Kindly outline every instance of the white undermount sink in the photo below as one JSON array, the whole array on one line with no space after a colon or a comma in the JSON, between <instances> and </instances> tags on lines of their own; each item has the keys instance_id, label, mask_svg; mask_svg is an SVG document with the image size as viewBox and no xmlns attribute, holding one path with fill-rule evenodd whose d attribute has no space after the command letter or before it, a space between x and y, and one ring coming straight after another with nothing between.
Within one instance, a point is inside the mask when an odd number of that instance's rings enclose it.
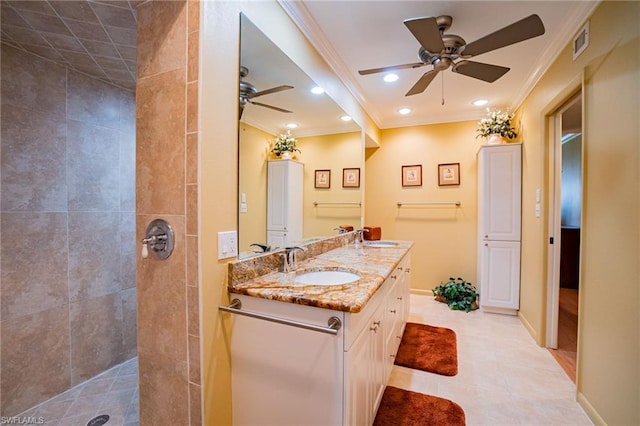
<instances>
[{"instance_id":1,"label":"white undermount sink","mask_svg":"<svg viewBox=\"0 0 640 426\"><path fill-rule=\"evenodd\" d=\"M399 244L397 242L381 240L375 240L377 241L370 240L372 241L366 241L365 240L364 245L371 247L397 247Z\"/></svg>"},{"instance_id":2,"label":"white undermount sink","mask_svg":"<svg viewBox=\"0 0 640 426\"><path fill-rule=\"evenodd\" d=\"M323 271L316 271L306 272L295 276L295 284L328 286L348 284L359 280L361 276L352 272L333 270L327 270Z\"/></svg>"}]
</instances>

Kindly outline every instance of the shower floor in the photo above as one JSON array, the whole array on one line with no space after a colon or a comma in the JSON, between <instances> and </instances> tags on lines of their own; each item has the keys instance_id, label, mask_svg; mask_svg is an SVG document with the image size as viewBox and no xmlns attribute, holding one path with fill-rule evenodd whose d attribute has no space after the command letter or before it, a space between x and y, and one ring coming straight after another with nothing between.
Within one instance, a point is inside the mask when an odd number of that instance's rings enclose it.
<instances>
[{"instance_id":1,"label":"shower floor","mask_svg":"<svg viewBox=\"0 0 640 426\"><path fill-rule=\"evenodd\" d=\"M137 357L112 368L89 380L19 415L18 417L40 418L39 423L48 426L86 426L94 418L105 414L109 416L109 420L105 423L96 421L96 425L115 426L137 426L139 421L138 370L138 361Z\"/></svg>"}]
</instances>

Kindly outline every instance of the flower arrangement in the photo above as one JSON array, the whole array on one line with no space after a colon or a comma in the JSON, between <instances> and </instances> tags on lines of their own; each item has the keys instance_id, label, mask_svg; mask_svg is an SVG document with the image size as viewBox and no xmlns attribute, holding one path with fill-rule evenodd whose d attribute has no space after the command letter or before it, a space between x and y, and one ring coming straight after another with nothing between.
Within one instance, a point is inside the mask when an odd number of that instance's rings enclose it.
<instances>
[{"instance_id":1,"label":"flower arrangement","mask_svg":"<svg viewBox=\"0 0 640 426\"><path fill-rule=\"evenodd\" d=\"M488 117L484 118L479 121L477 130L478 134L475 138L480 137L487 138L492 134L496 134L509 139L513 139L517 137L515 129L510 125L513 118L513 114L508 112L503 112L499 110L491 109L487 109Z\"/></svg>"},{"instance_id":2,"label":"flower arrangement","mask_svg":"<svg viewBox=\"0 0 640 426\"><path fill-rule=\"evenodd\" d=\"M281 134L275 138L274 145L272 152L279 157L282 153L287 152L295 152L293 151L301 152L296 145L297 141L291 134L289 130L285 134Z\"/></svg>"}]
</instances>

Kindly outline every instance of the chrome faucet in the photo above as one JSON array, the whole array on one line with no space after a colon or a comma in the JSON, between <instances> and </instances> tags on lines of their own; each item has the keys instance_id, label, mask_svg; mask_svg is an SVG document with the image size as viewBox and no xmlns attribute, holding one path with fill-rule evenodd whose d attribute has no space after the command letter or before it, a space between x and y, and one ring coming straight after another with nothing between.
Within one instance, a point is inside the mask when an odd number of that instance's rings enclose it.
<instances>
[{"instance_id":1,"label":"chrome faucet","mask_svg":"<svg viewBox=\"0 0 640 426\"><path fill-rule=\"evenodd\" d=\"M347 229L346 229L342 227L336 227L338 228L333 228L333 230L336 230L340 233L338 234L343 234L348 232Z\"/></svg>"},{"instance_id":2,"label":"chrome faucet","mask_svg":"<svg viewBox=\"0 0 640 426\"><path fill-rule=\"evenodd\" d=\"M367 229L359 229L355 231L354 244L355 248L360 248L360 245L363 241L363 233L365 232L369 232L369 230Z\"/></svg>"},{"instance_id":3,"label":"chrome faucet","mask_svg":"<svg viewBox=\"0 0 640 426\"><path fill-rule=\"evenodd\" d=\"M286 247L285 252L280 254L283 256L283 267L281 272L286 272L284 273L295 271L297 268L297 258L296 253L298 250L303 251L307 248L296 246Z\"/></svg>"},{"instance_id":4,"label":"chrome faucet","mask_svg":"<svg viewBox=\"0 0 640 426\"><path fill-rule=\"evenodd\" d=\"M257 253L265 253L271 251L271 246L263 244L255 243L249 245L252 247L253 246L258 247L259 251L254 251Z\"/></svg>"}]
</instances>

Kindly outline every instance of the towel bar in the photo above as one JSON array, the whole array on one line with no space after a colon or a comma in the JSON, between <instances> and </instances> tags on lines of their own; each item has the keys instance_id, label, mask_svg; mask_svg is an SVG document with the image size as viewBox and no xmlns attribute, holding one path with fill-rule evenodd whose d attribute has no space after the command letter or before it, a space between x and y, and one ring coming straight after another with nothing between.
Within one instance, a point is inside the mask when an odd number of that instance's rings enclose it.
<instances>
[{"instance_id":1,"label":"towel bar","mask_svg":"<svg viewBox=\"0 0 640 426\"><path fill-rule=\"evenodd\" d=\"M314 206L325 205L354 205L361 206L361 203L359 202L320 202L314 201L313 204Z\"/></svg>"},{"instance_id":2,"label":"towel bar","mask_svg":"<svg viewBox=\"0 0 640 426\"><path fill-rule=\"evenodd\" d=\"M219 310L227 312L250 317L277 323L315 331L336 335L342 326L341 320L334 316L330 317L328 321L328 327L324 327L297 321L289 320L255 312L243 310L241 310L242 305L240 299L233 299L230 305L224 306L219 306Z\"/></svg>"},{"instance_id":3,"label":"towel bar","mask_svg":"<svg viewBox=\"0 0 640 426\"><path fill-rule=\"evenodd\" d=\"M402 202L398 201L397 204L398 207L402 207L404 205L411 205L415 206L424 205L453 205L458 206L462 205L460 201L445 202Z\"/></svg>"}]
</instances>

